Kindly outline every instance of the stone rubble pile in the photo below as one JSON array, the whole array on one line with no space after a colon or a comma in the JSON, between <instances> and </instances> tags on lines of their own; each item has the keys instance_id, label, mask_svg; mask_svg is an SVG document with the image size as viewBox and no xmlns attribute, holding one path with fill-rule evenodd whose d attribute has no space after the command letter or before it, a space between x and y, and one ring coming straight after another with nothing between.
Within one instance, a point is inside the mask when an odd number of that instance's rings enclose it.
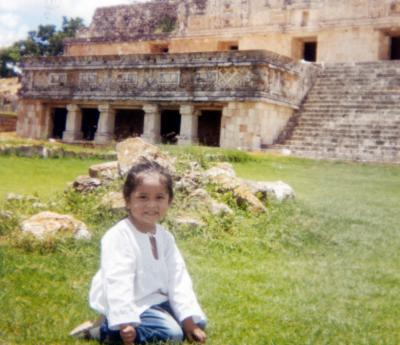
<instances>
[{"instance_id":1,"label":"stone rubble pile","mask_svg":"<svg viewBox=\"0 0 400 345\"><path fill-rule=\"evenodd\" d=\"M109 186L112 181L117 180L121 182L131 166L143 160L154 160L171 171L175 181L175 188L184 198L184 207L180 208L173 222L179 226L184 226L189 229L204 226L202 215L209 215L215 217L234 214L232 208L225 204L214 199L212 195L230 193L237 205L246 209L255 214L266 212L266 201L272 199L280 202L294 197L294 191L290 186L280 181L274 182L245 180L238 178L231 164L227 163L219 163L207 170L203 169L198 162L189 162L184 171L178 175L175 168L176 160L163 153L155 146L147 143L139 138L132 138L119 143L116 148L118 160L94 165L89 168L89 175L78 176L71 186L76 192L89 193L102 186ZM21 223L22 232L31 233L40 240L47 235L66 231L72 233L76 239L90 238L90 233L87 229L85 224L67 215L61 215L51 212L42 212ZM110 190L101 199L99 204L113 211L124 211L126 206L121 190L115 191ZM9 200L19 200L21 196L9 195Z\"/></svg>"}]
</instances>

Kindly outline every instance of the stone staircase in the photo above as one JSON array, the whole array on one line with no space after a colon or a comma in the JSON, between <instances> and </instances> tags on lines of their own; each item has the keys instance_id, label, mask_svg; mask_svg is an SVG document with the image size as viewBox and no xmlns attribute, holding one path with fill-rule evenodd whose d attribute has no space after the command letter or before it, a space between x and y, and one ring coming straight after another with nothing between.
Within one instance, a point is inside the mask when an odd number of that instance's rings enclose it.
<instances>
[{"instance_id":1,"label":"stone staircase","mask_svg":"<svg viewBox=\"0 0 400 345\"><path fill-rule=\"evenodd\" d=\"M283 133L271 149L289 149L293 155L314 158L334 159L373 162L389 162L400 163L400 61L383 61L379 62L348 64L333 64L325 65L308 95L300 110L294 114Z\"/></svg>"}]
</instances>

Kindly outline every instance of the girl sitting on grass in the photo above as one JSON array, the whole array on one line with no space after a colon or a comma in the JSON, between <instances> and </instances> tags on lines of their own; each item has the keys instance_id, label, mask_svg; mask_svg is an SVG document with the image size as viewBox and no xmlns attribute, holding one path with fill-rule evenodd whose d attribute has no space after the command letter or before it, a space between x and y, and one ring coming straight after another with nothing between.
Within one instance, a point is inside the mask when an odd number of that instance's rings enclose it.
<instances>
[{"instance_id":1,"label":"girl sitting on grass","mask_svg":"<svg viewBox=\"0 0 400 345\"><path fill-rule=\"evenodd\" d=\"M165 215L173 200L173 184L171 176L167 170L155 162L146 161L131 168L126 178L123 189L128 216L108 230L101 240L101 267L93 279L90 292L90 304L92 308L104 315L106 318L100 329L101 342L116 344L142 344L158 341L183 341L184 337L191 341L205 342L206 336L204 331L206 319L193 290L191 281L183 259L177 247L173 236L158 223Z\"/></svg>"}]
</instances>

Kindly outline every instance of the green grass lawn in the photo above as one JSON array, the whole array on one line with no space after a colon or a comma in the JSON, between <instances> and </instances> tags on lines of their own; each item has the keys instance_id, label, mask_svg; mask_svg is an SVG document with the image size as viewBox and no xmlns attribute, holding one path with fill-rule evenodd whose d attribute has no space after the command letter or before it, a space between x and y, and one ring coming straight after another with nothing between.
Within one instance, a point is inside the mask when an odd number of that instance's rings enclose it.
<instances>
[{"instance_id":1,"label":"green grass lawn","mask_svg":"<svg viewBox=\"0 0 400 345\"><path fill-rule=\"evenodd\" d=\"M39 197L47 199L66 187L66 183L74 180L76 176L87 174L88 167L99 162L98 160L62 159L53 159L50 161L43 159L36 158L36 159L11 156L0 156L0 204L5 195L10 192L27 195L37 194Z\"/></svg>"},{"instance_id":2,"label":"green grass lawn","mask_svg":"<svg viewBox=\"0 0 400 345\"><path fill-rule=\"evenodd\" d=\"M268 214L248 219L241 213L233 220L223 218L214 220L204 233L176 233L177 239L186 259L200 300L209 318L208 343L213 345L332 344L400 344L400 166L352 164L268 156L233 165L239 175L246 178L265 180L281 180L290 184L296 190L297 200L280 205L271 202ZM95 234L91 243L64 243L54 251L32 251L16 248L4 240L0 248L0 344L87 344L91 343L68 338L67 333L79 323L96 316L87 305L87 295L91 278L98 267L99 255L98 240L112 221L99 213L90 214L90 200L83 202L77 197L70 199L67 209L76 214L90 225ZM46 185L62 192L66 181L83 172L91 162L71 160L33 160L21 158L0 157L0 193L28 191L34 193L48 173L53 172ZM39 195L46 198L53 194L48 187L37 191ZM26 172L36 166L36 172Z\"/></svg>"}]
</instances>

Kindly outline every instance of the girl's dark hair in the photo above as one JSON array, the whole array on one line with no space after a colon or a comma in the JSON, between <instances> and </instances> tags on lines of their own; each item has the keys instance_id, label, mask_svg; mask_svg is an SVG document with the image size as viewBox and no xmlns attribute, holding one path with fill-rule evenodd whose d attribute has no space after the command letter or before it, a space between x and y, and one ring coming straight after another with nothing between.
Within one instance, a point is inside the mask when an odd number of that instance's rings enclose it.
<instances>
[{"instance_id":1,"label":"girl's dark hair","mask_svg":"<svg viewBox=\"0 0 400 345\"><path fill-rule=\"evenodd\" d=\"M165 184L169 197L169 200L172 201L173 197L173 180L171 175L168 169L162 166L155 161L145 160L143 159L142 161L135 165L130 168L126 177L123 187L123 195L125 200L129 200L131 194L137 187L141 183L141 178L137 176L144 173L158 173L162 179L162 183Z\"/></svg>"}]
</instances>

